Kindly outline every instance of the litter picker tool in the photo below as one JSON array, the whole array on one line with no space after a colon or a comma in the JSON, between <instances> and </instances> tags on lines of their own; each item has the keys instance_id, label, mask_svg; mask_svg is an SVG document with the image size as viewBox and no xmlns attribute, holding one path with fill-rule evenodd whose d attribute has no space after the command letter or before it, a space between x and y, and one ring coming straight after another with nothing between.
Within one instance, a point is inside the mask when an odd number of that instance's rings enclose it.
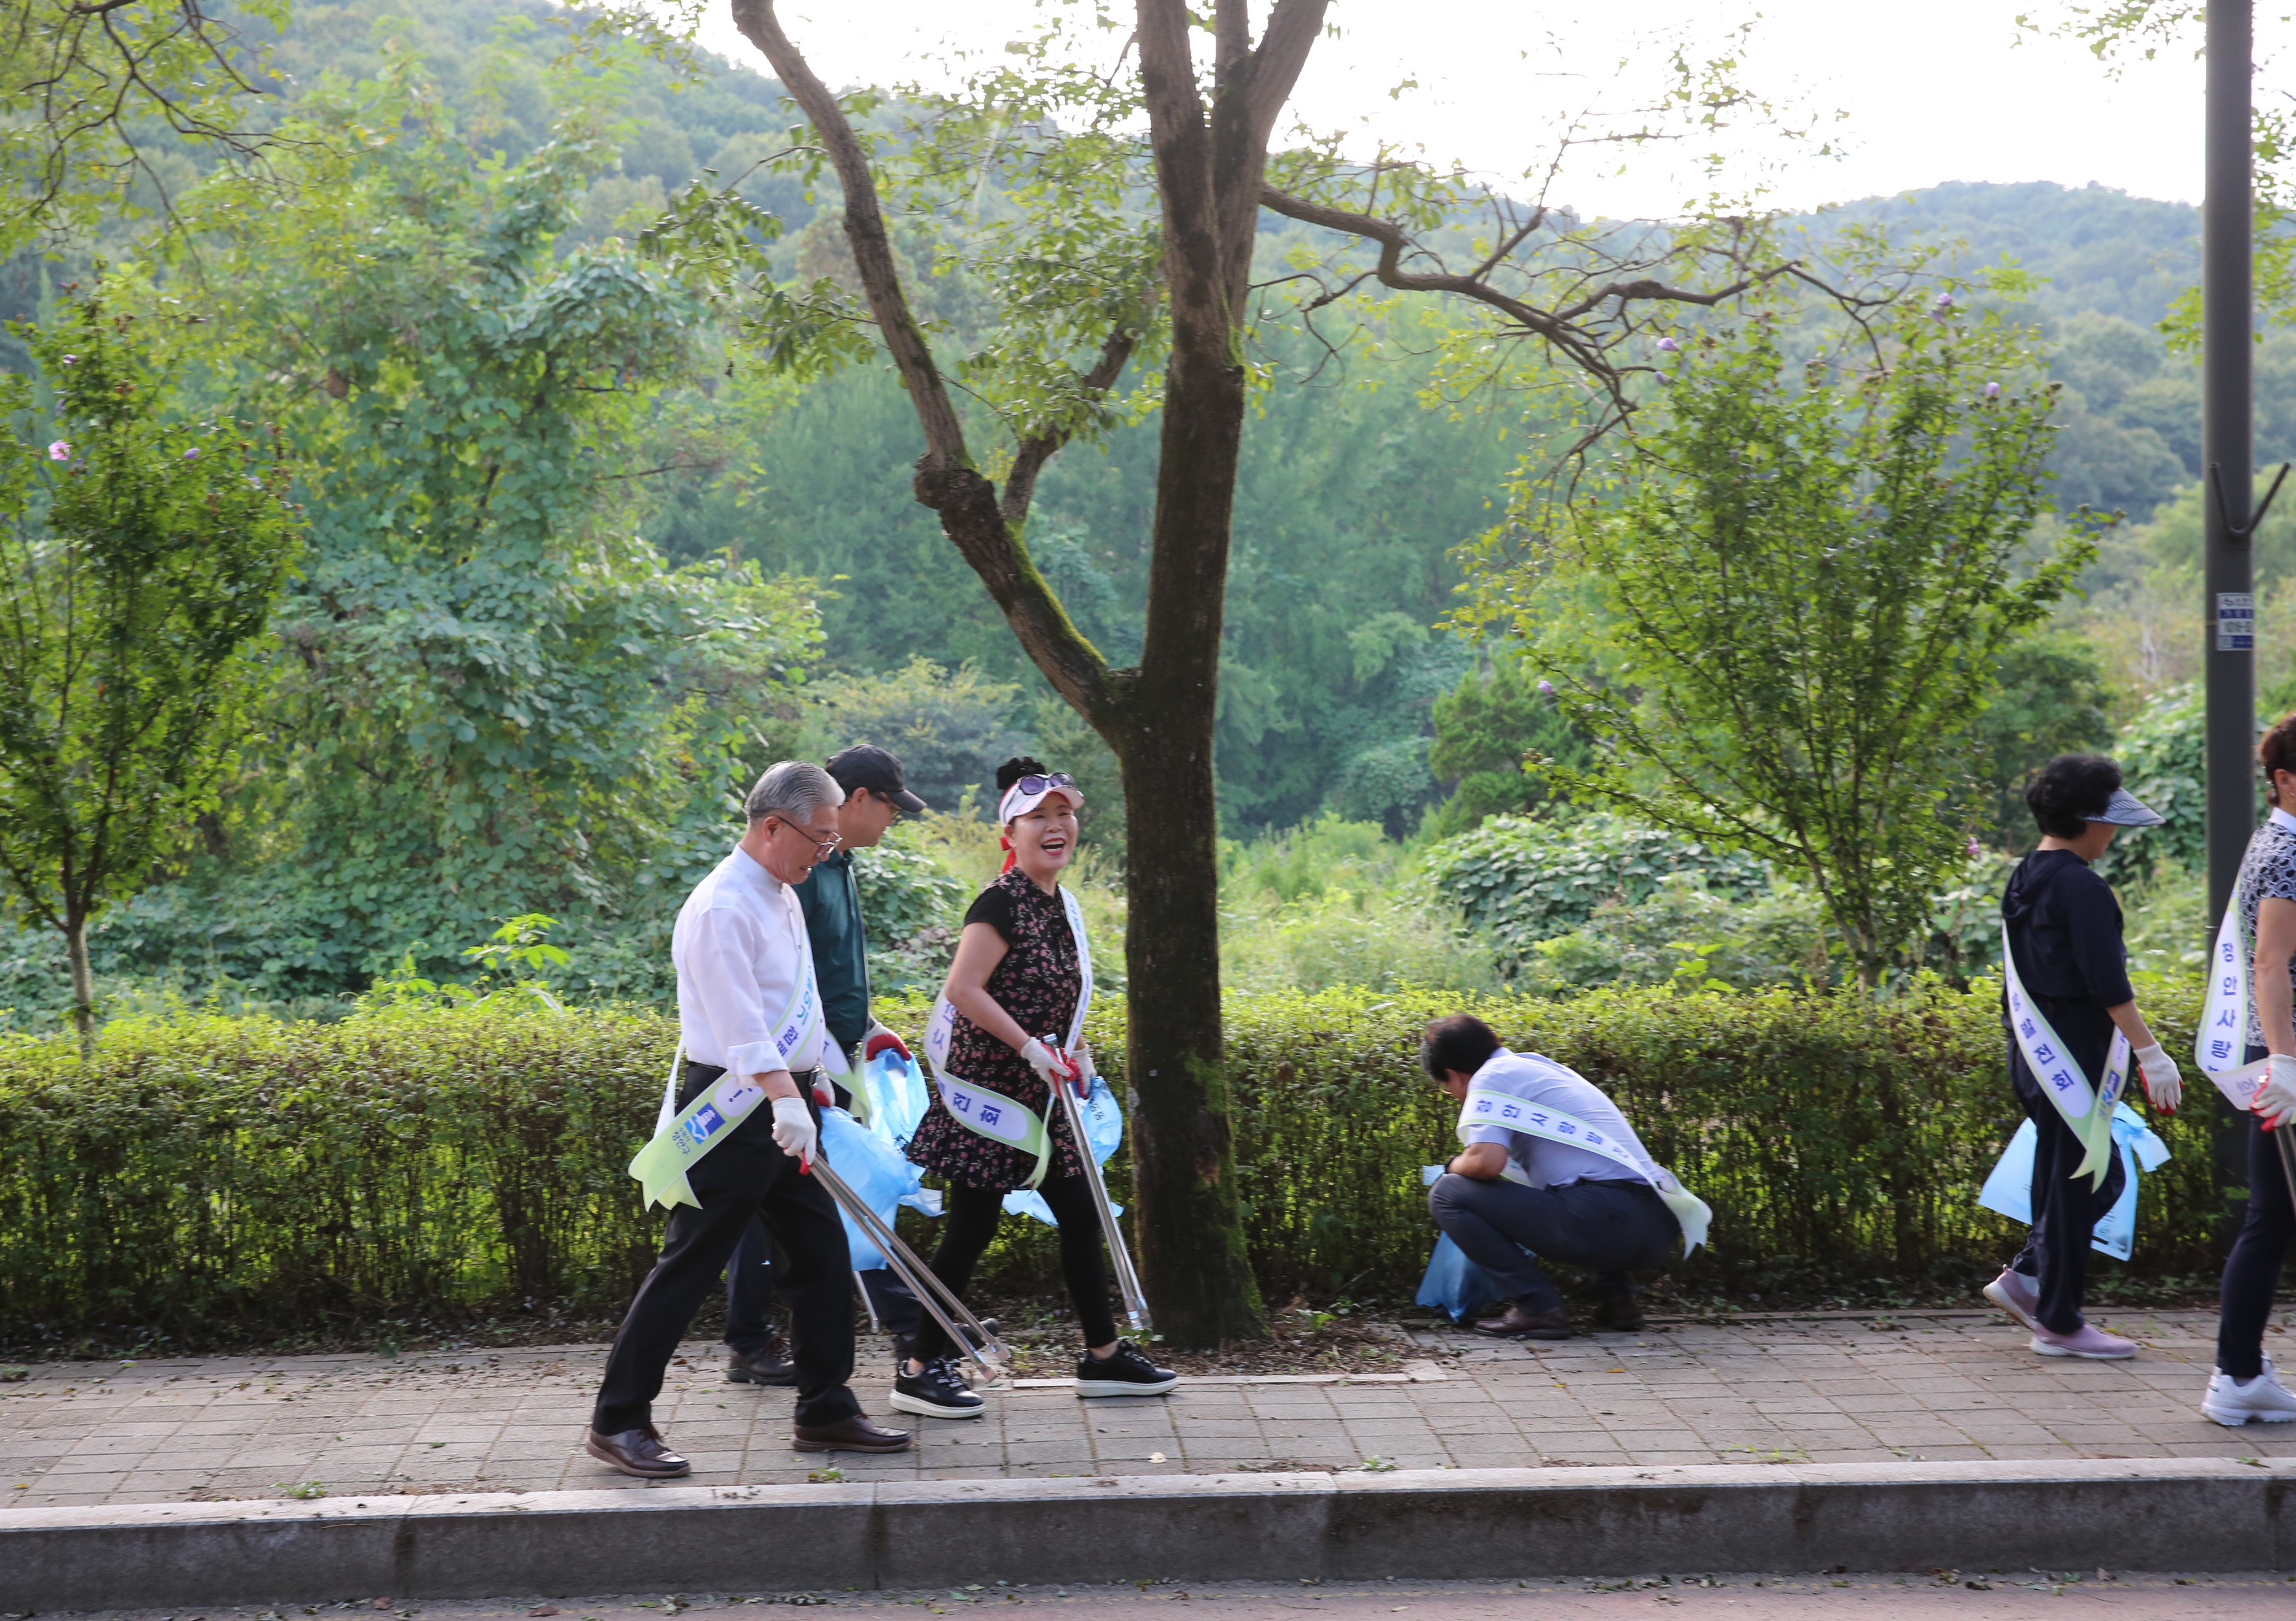
<instances>
[{"instance_id":1,"label":"litter picker tool","mask_svg":"<svg viewBox=\"0 0 2296 1621\"><path fill-rule=\"evenodd\" d=\"M1051 1089L1059 1100L1109 1248L1129 1324L1135 1332L1146 1334L1151 1329L1150 1312L1088 1137L1075 1087L1086 1081L1070 1056L1062 1052L1071 1068L1068 1084L1054 1084ZM1054 1046L1048 1036L1044 1044Z\"/></svg>"},{"instance_id":2,"label":"litter picker tool","mask_svg":"<svg viewBox=\"0 0 2296 1621\"><path fill-rule=\"evenodd\" d=\"M816 1150L809 1168L862 1234L880 1250L890 1266L950 1339L978 1366L988 1382L997 1380L1010 1363L1010 1352L918 1257L870 1206L842 1180Z\"/></svg>"}]
</instances>

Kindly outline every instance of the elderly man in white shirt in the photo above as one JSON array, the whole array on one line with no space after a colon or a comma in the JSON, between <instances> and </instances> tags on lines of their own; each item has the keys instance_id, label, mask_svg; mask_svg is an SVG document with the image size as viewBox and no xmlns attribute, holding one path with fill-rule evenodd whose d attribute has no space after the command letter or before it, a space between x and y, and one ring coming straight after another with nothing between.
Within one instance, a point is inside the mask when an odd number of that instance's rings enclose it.
<instances>
[{"instance_id":1,"label":"elderly man in white shirt","mask_svg":"<svg viewBox=\"0 0 2296 1621\"><path fill-rule=\"evenodd\" d=\"M686 1166L683 1181L699 1204L675 1206L660 1258L632 1304L611 1351L585 1446L591 1455L627 1474L651 1479L685 1475L691 1465L664 1443L650 1411L668 1363L701 1301L712 1290L752 1215L760 1216L788 1264L782 1281L791 1309L797 1388L794 1445L799 1451L898 1452L911 1445L908 1433L872 1425L849 1388L855 1346L849 1253L835 1205L815 1179L804 1174L817 1143L810 1085L821 1067L841 1072L845 1062L824 1027L803 917L791 889L836 847L840 789L818 765L784 761L767 770L747 798L748 832L684 904L673 937L685 1064L674 1109L682 1111L729 1073L741 1078L746 1110L696 1117L692 1135L707 1144Z\"/></svg>"}]
</instances>

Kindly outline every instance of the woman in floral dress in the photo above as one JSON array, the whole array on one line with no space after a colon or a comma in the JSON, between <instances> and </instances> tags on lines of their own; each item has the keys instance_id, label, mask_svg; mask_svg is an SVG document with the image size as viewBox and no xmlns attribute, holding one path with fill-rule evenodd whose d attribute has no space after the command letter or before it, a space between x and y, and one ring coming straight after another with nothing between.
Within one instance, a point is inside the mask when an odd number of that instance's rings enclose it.
<instances>
[{"instance_id":1,"label":"woman in floral dress","mask_svg":"<svg viewBox=\"0 0 2296 1621\"><path fill-rule=\"evenodd\" d=\"M1079 1151L1050 1087L1057 1078L1092 1075L1088 1053L1072 1057L1059 1045L1075 1020L1084 982L1078 949L1058 888L1058 876L1073 858L1082 795L1067 774L1049 773L1035 759L1014 758L996 774L1008 866L970 907L943 995L955 1012L946 1068L972 1088L1012 1098L1047 1124L1050 1148L1040 1192L1058 1222L1062 1269L1086 1342L1077 1367L1079 1396L1162 1395L1176 1388L1177 1377L1117 1337L1103 1257L1103 1236ZM912 1160L947 1181L945 1227L931 1267L949 1289L964 1298L973 1268L996 1233L1005 1193L1025 1185L1036 1165L1036 1154L983 1134L953 1115L937 1092L907 1150ZM981 1399L964 1388L946 1332L929 1322L896 1383L892 1404L904 1412L949 1418L979 1416Z\"/></svg>"}]
</instances>

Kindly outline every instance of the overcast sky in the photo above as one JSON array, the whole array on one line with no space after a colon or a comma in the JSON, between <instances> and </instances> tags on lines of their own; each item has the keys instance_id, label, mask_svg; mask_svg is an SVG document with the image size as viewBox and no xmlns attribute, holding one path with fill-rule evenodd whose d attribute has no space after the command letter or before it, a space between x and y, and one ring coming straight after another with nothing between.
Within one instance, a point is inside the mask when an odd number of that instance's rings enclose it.
<instances>
[{"instance_id":1,"label":"overcast sky","mask_svg":"<svg viewBox=\"0 0 2296 1621\"><path fill-rule=\"evenodd\" d=\"M1294 112L1316 127L1356 129L1510 181L1547 164L1558 112L1592 106L1628 109L1652 82L1646 68L1616 75L1620 61L1657 61L1676 29L1706 55L1733 25L1759 17L1744 54L1749 81L1762 92L1847 118L1822 127L1848 149L1841 158L1779 160L1783 143L1759 141L1740 152L1733 184L1766 184L1775 201L1792 207L1925 186L1949 180L2097 182L2149 198L2200 201L2202 71L2188 45L2128 66L2116 83L2079 43L2018 31L2021 8L2046 21L2065 13L2053 0L1939 0L1892 5L1839 0L1763 0L1758 11L1685 0L1545 6L1522 0L1336 0L1330 15L1342 35L1320 45L1295 99ZM780 0L784 26L826 79L840 84L935 78L947 73L952 46L990 51L1031 27L1034 0ZM1626 158L1586 150L1572 164L1549 199L1593 213L1662 215L1677 210L1698 184L1679 161L1646 147ZM2280 98L2270 55L2290 31L2268 13L2259 20L2259 100ZM703 42L740 61L765 67L713 4ZM1391 100L1388 92L1408 77L1420 86Z\"/></svg>"}]
</instances>

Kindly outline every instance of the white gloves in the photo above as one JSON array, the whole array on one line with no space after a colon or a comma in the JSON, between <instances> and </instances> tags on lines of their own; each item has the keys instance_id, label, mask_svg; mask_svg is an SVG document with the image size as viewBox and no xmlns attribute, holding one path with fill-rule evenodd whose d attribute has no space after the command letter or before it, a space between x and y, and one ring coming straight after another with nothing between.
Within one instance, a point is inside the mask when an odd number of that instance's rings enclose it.
<instances>
[{"instance_id":1,"label":"white gloves","mask_svg":"<svg viewBox=\"0 0 2296 1621\"><path fill-rule=\"evenodd\" d=\"M808 1169L817 1144L817 1129L802 1098L776 1098L772 1102L773 1122L772 1134L775 1142L786 1154L798 1158Z\"/></svg>"},{"instance_id":2,"label":"white gloves","mask_svg":"<svg viewBox=\"0 0 2296 1621\"><path fill-rule=\"evenodd\" d=\"M2267 1130L2285 1123L2291 1114L2296 1114L2296 1057L2284 1054L2271 1054L2268 1060L2267 1078L2251 1097L2251 1109L2263 1118Z\"/></svg>"},{"instance_id":3,"label":"white gloves","mask_svg":"<svg viewBox=\"0 0 2296 1621\"><path fill-rule=\"evenodd\" d=\"M1048 1085L1069 1078L1072 1072L1072 1060L1058 1047L1049 1046L1039 1038L1029 1037L1020 1050L1020 1054Z\"/></svg>"},{"instance_id":4,"label":"white gloves","mask_svg":"<svg viewBox=\"0 0 2296 1621\"><path fill-rule=\"evenodd\" d=\"M2163 1115L2173 1115L2180 1105L2182 1093L2181 1076L2175 1061L2157 1042L2136 1052L2146 1094L2152 1107Z\"/></svg>"}]
</instances>

